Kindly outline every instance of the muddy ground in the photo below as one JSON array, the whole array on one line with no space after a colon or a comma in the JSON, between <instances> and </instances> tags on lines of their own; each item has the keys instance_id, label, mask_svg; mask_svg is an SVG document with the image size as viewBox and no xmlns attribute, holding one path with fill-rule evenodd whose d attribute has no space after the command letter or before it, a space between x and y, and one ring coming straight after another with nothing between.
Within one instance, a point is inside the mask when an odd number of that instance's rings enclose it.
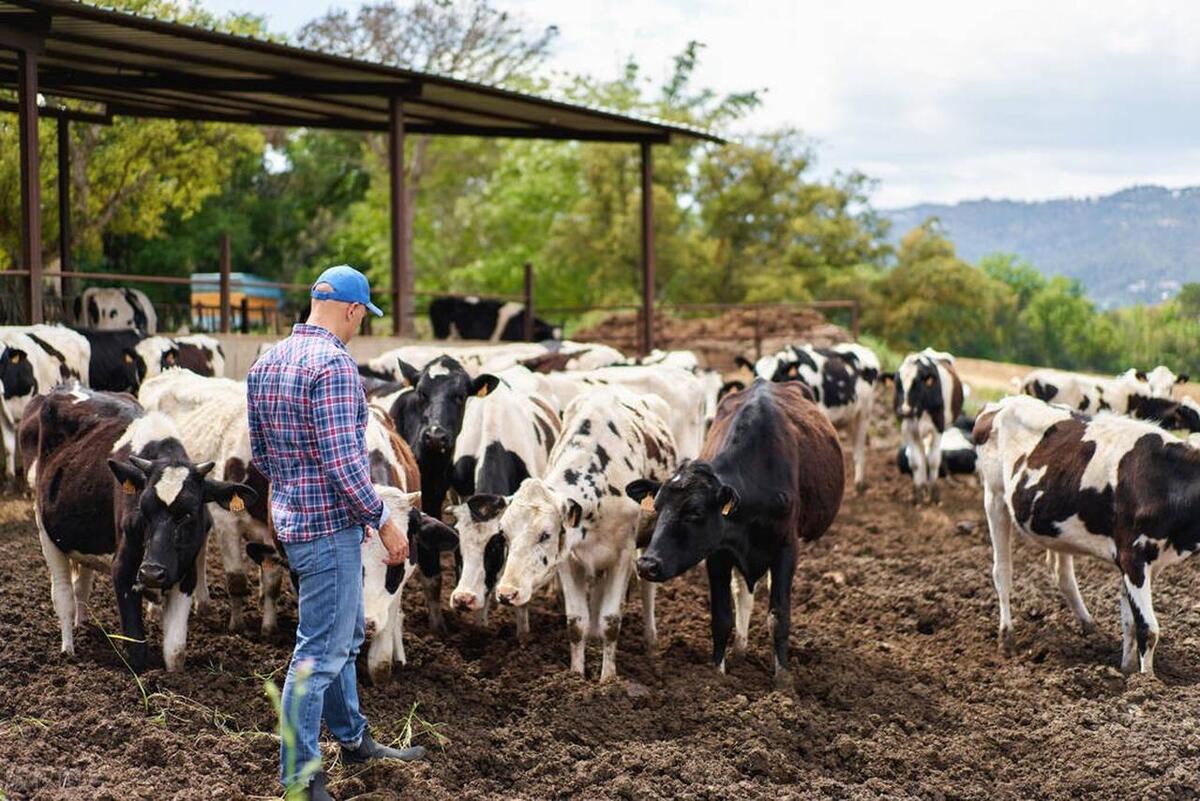
<instances>
[{"instance_id":1,"label":"muddy ground","mask_svg":"<svg viewBox=\"0 0 1200 801\"><path fill-rule=\"evenodd\" d=\"M1100 631L1087 639L1078 632L1034 547L1018 546L1014 606L1019 653L1004 659L995 648L996 609L978 488L964 483L947 489L940 508L912 508L907 485L891 467L892 450L881 444L871 455L872 487L864 497L848 497L831 533L802 550L794 595L794 689L774 690L760 586L748 654L722 678L710 668L705 580L700 570L663 587L659 596L660 655L647 656L640 641L640 608L634 600L620 641L620 682L606 686L569 674L561 614L548 597L535 601L532 644L519 648L506 610L484 631L454 614L448 642L430 637L417 592L407 593L409 664L391 686L363 689L363 703L380 740L399 738L411 708L446 738L443 751L426 728L415 737L433 751L427 764L332 771L338 798L980 798L1194 798L1200 792L1200 573L1188 562L1165 573L1155 597L1165 636L1156 656L1160 679L1124 678L1117 670L1120 648L1114 573L1101 564L1082 564L1079 579ZM48 583L26 499L8 497L0 505L0 784L9 799L241 799L276 795L274 718L262 683L282 679L289 639L225 634L220 576L211 575L217 607L193 620L186 672L170 675L152 666L139 686L95 624L78 633L76 659L60 658ZM117 630L111 583L99 580L92 605L101 627ZM598 653L589 653L589 670L598 670ZM295 626L290 601L283 622Z\"/></svg>"}]
</instances>

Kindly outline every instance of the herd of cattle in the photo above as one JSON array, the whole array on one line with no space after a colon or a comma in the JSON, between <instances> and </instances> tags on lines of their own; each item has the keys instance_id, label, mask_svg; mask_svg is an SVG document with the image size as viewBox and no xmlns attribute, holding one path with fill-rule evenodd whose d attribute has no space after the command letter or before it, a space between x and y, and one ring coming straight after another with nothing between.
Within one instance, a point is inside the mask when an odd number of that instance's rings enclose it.
<instances>
[{"instance_id":1,"label":"herd of cattle","mask_svg":"<svg viewBox=\"0 0 1200 801\"><path fill-rule=\"evenodd\" d=\"M755 587L767 575L776 678L787 679L791 589L800 542L822 536L840 511L846 477L839 428L849 441L855 490L867 490L866 450L876 395L889 390L902 436L896 465L912 476L914 503L936 502L945 475L978 474L992 541L1002 644L1011 643L1011 546L1014 530L1045 547L1063 596L1085 627L1092 625L1075 581L1072 556L1086 553L1114 562L1120 571L1125 670L1151 671L1158 628L1149 593L1153 575L1200 547L1200 440L1179 439L1170 430L1200 431L1200 406L1171 398L1175 384L1186 380L1163 367L1107 380L1039 369L1024 381L1021 394L985 406L975 420L962 417L965 389L951 355L929 349L906 356L893 374L863 345L793 346L751 363L752 382L726 381L687 351L659 352L634 360L607 346L556 343L468 347L414 346L392 350L359 366L371 410L366 437L372 478L396 519L406 520L411 559L401 567L383 566L377 537L364 542L364 601L370 676L379 683L404 662L402 590L414 575L425 594L430 628L444 634L442 554L453 551L456 579L448 604L485 625L492 600L514 608L518 638L531 636L526 604L541 590L556 584L565 610L571 669L582 674L587 641L602 642L601 680L616 676L616 648L628 586L637 573L647 647L656 647L655 586L703 562L709 579L713 664L723 672L731 633L735 655L745 651ZM224 377L221 347L211 338L34 326L0 329L7 464L19 458L34 494L36 519L65 653L73 653L74 628L84 622L95 570L110 572L132 665L146 666L144 601L161 617L163 659L169 671L183 667L189 612L210 602L205 565L209 533L219 544L232 630L244 626L249 564L258 565L261 629L273 632L289 565L270 534L267 479L251 464L245 383Z\"/></svg>"}]
</instances>

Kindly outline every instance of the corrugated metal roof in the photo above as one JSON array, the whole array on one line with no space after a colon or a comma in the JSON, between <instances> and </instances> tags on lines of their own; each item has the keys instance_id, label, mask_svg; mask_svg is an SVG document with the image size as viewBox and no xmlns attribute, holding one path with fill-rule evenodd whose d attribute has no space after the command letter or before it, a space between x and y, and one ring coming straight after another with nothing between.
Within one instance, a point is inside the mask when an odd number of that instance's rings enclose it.
<instances>
[{"instance_id":1,"label":"corrugated metal roof","mask_svg":"<svg viewBox=\"0 0 1200 801\"><path fill-rule=\"evenodd\" d=\"M683 124L622 114L598 107L575 104L459 79L339 56L247 36L240 36L68 0L0 0L0 27L25 31L44 38L44 51L39 58L39 83L42 94L98 102L117 115L240 122L251 124L389 131L389 101L394 97L402 99L406 132L627 142L664 142L678 136L721 142L713 133ZM0 87L16 86L15 61L0 49Z\"/></svg>"}]
</instances>

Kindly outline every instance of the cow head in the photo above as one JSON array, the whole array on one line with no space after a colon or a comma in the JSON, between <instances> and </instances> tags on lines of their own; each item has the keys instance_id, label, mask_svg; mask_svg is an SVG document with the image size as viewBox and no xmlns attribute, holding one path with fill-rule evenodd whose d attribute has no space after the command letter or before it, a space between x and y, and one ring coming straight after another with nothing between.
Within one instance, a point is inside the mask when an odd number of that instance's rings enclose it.
<instances>
[{"instance_id":1,"label":"cow head","mask_svg":"<svg viewBox=\"0 0 1200 801\"><path fill-rule=\"evenodd\" d=\"M136 531L141 533L143 556L138 572L139 583L148 588L165 589L177 584L192 566L200 549L204 547L206 534L212 522L205 505L214 501L224 508L239 512L257 499L257 493L245 484L218 481L206 478L215 465L212 461L197 465L171 458L151 460L130 455L127 461L109 459L108 464L117 481L116 492L137 497L122 517L127 536Z\"/></svg>"},{"instance_id":2,"label":"cow head","mask_svg":"<svg viewBox=\"0 0 1200 801\"><path fill-rule=\"evenodd\" d=\"M505 605L519 606L528 602L536 589L548 582L566 555L567 530L579 527L584 512L578 502L555 491L539 479L525 479L505 509L498 525L509 542L508 557L496 592L498 600Z\"/></svg>"},{"instance_id":3,"label":"cow head","mask_svg":"<svg viewBox=\"0 0 1200 801\"><path fill-rule=\"evenodd\" d=\"M500 526L501 517L509 502L504 496L480 494L471 496L466 502L449 508L455 520L454 527L459 535L459 546L462 557L461 575L451 597L451 606L461 611L476 611L485 608L487 595L495 588L505 564L508 550L508 541Z\"/></svg>"},{"instance_id":4,"label":"cow head","mask_svg":"<svg viewBox=\"0 0 1200 801\"><path fill-rule=\"evenodd\" d=\"M400 359L399 366L405 379L414 389L399 396L392 410L397 429L412 448L418 462L425 462L431 458L450 460L456 439L461 428L467 397L485 395L498 384L499 379L486 373L472 380L457 360L447 356L442 356L428 364L420 371Z\"/></svg>"},{"instance_id":5,"label":"cow head","mask_svg":"<svg viewBox=\"0 0 1200 801\"><path fill-rule=\"evenodd\" d=\"M388 508L390 519L394 520L406 534L409 544L409 557L403 565L391 566L384 564L387 553L380 537L376 534L364 542L362 548L364 618L368 632L379 631L388 625L394 601L411 575L416 569L417 545L421 544L435 551L453 550L459 544L456 532L445 524L419 511L421 492L410 493L391 486L376 485L375 489Z\"/></svg>"},{"instance_id":6,"label":"cow head","mask_svg":"<svg viewBox=\"0 0 1200 801\"><path fill-rule=\"evenodd\" d=\"M37 390L37 385L32 366L25 351L5 346L0 356L0 381L3 387L3 397L7 399L29 396L35 394Z\"/></svg>"},{"instance_id":7,"label":"cow head","mask_svg":"<svg viewBox=\"0 0 1200 801\"><path fill-rule=\"evenodd\" d=\"M933 415L944 406L940 375L936 363L929 359L910 356L904 360L894 378L894 409L896 416L902 419L919 417L923 411Z\"/></svg>"}]
</instances>

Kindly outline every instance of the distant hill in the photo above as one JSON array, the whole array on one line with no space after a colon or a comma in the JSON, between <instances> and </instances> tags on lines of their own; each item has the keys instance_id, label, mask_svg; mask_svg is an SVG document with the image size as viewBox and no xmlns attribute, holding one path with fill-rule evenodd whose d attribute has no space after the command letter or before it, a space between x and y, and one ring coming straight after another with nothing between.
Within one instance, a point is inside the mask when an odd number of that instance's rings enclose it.
<instances>
[{"instance_id":1,"label":"distant hill","mask_svg":"<svg viewBox=\"0 0 1200 801\"><path fill-rule=\"evenodd\" d=\"M1105 308L1141 302L1157 302L1174 294L1182 283L1200 280L1200 186L1173 190L1155 186L1137 186L1105 197L1028 202L1001 200L966 201L951 205L927 204L882 212L893 221L892 237L895 241L930 216L940 217L962 258L974 263L982 256L999 251L1018 253L1046 274L1062 274L1082 280L1091 298Z\"/></svg>"}]
</instances>

